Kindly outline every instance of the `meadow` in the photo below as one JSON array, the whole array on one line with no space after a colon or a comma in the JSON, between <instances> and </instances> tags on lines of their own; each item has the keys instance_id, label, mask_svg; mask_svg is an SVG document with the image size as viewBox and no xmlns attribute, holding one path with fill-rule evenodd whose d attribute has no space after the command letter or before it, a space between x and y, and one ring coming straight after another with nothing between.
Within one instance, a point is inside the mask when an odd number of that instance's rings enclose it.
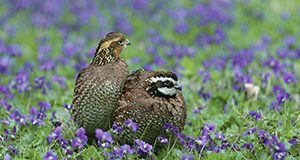
<instances>
[{"instance_id":1,"label":"meadow","mask_svg":"<svg viewBox=\"0 0 300 160\"><path fill-rule=\"evenodd\" d=\"M300 159L300 89L299 81L300 71L300 3L296 0L283 1L279 0L187 0L183 1L135 0L98 1L88 0L44 0L1 0L0 5L0 159L14 159L18 160L29 159L126 159L180 159L184 160L203 159L211 160L220 159L282 159L293 160ZM130 41L132 45L124 50L122 56L128 64L130 72L142 68L153 70L170 70L177 73L183 88L183 92L187 105L187 118L184 131L176 133L177 143L170 143L166 140L157 141L165 146L158 151L152 146L143 142L139 142L132 146L119 144L110 137L113 130L100 134L97 145L88 145L84 130L75 128L69 112L76 76L79 71L90 63L99 41L107 32L116 31L124 33Z\"/></svg>"}]
</instances>

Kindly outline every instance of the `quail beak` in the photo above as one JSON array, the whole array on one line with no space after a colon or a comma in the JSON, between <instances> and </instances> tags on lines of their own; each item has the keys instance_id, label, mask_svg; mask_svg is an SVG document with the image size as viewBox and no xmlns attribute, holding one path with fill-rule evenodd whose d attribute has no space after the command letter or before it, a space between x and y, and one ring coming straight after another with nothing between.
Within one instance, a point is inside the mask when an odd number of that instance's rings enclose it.
<instances>
[{"instance_id":1,"label":"quail beak","mask_svg":"<svg viewBox=\"0 0 300 160\"><path fill-rule=\"evenodd\" d=\"M127 39L126 38L124 45L124 47L128 47L126 46L131 45L130 41Z\"/></svg>"},{"instance_id":2,"label":"quail beak","mask_svg":"<svg viewBox=\"0 0 300 160\"><path fill-rule=\"evenodd\" d=\"M181 91L182 90L182 86L179 84L178 84L174 87L177 89Z\"/></svg>"}]
</instances>

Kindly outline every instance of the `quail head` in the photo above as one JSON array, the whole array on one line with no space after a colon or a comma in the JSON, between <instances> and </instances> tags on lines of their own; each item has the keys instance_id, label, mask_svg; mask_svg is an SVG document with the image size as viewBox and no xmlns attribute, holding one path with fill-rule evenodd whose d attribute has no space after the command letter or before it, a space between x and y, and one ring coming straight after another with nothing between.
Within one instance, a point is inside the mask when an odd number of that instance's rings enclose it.
<instances>
[{"instance_id":1,"label":"quail head","mask_svg":"<svg viewBox=\"0 0 300 160\"><path fill-rule=\"evenodd\" d=\"M168 137L163 127L165 124L169 123L178 128L179 131L183 130L186 118L186 105L177 76L173 73L168 71L154 71L138 70L128 76L124 88L123 93L119 100L118 107L114 113L114 123L120 126L123 126L123 132L118 139L122 143L132 144L135 138L141 139L153 145L158 136ZM123 122L127 120L129 119L138 124L138 127L135 133L130 127L124 126Z\"/></svg>"},{"instance_id":2,"label":"quail head","mask_svg":"<svg viewBox=\"0 0 300 160\"><path fill-rule=\"evenodd\" d=\"M90 137L94 137L96 129L108 130L112 123L112 115L115 110L119 98L122 93L124 84L128 73L128 66L120 56L123 49L130 44L123 34L114 32L106 34L106 37L101 40L97 48L93 59L90 65L82 69L78 75L75 86L73 97L73 107L71 113L77 126L85 128L86 134Z\"/></svg>"}]
</instances>

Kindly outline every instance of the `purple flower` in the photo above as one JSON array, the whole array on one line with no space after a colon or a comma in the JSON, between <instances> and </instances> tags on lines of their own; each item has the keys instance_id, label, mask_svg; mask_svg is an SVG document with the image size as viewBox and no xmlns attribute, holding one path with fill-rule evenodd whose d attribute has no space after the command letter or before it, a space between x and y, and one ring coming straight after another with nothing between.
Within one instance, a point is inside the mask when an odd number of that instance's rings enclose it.
<instances>
[{"instance_id":1,"label":"purple flower","mask_svg":"<svg viewBox=\"0 0 300 160\"><path fill-rule=\"evenodd\" d=\"M2 93L6 96L3 96L8 99L10 99L14 98L14 94L12 93L11 92L8 86L2 85L0 85L0 93Z\"/></svg>"},{"instance_id":2,"label":"purple flower","mask_svg":"<svg viewBox=\"0 0 300 160\"><path fill-rule=\"evenodd\" d=\"M32 122L33 125L39 124L41 125L45 125L45 122L43 120L46 116L46 114L44 112L40 111L38 111L35 107L31 107L29 112L30 112L29 118L30 122Z\"/></svg>"},{"instance_id":3,"label":"purple flower","mask_svg":"<svg viewBox=\"0 0 300 160\"><path fill-rule=\"evenodd\" d=\"M115 30L119 30L127 34L129 34L133 33L134 28L133 28L132 24L128 21L124 14L115 14Z\"/></svg>"},{"instance_id":4,"label":"purple flower","mask_svg":"<svg viewBox=\"0 0 300 160\"><path fill-rule=\"evenodd\" d=\"M0 61L0 73L10 74L11 72L11 70L10 70L14 63L15 62L11 59L13 58L7 57L2 57L2 56L1 54Z\"/></svg>"},{"instance_id":5,"label":"purple flower","mask_svg":"<svg viewBox=\"0 0 300 160\"><path fill-rule=\"evenodd\" d=\"M127 127L131 127L134 132L136 132L138 127L139 127L139 124L136 123L131 120L133 119L127 119L129 120L125 120L124 123Z\"/></svg>"},{"instance_id":6,"label":"purple flower","mask_svg":"<svg viewBox=\"0 0 300 160\"><path fill-rule=\"evenodd\" d=\"M112 126L113 132L118 133L116 134L120 134L123 133L123 129L122 126L118 126L117 124L113 124Z\"/></svg>"},{"instance_id":7,"label":"purple flower","mask_svg":"<svg viewBox=\"0 0 300 160\"><path fill-rule=\"evenodd\" d=\"M230 143L232 148L237 151L241 150L240 149L237 145L236 143Z\"/></svg>"},{"instance_id":8,"label":"purple flower","mask_svg":"<svg viewBox=\"0 0 300 160\"><path fill-rule=\"evenodd\" d=\"M281 63L276 59L273 57L269 57L269 59L267 59L264 63L263 61L264 66L268 66L270 68L275 72L277 72L281 71L283 67Z\"/></svg>"},{"instance_id":9,"label":"purple flower","mask_svg":"<svg viewBox=\"0 0 300 160\"><path fill-rule=\"evenodd\" d=\"M173 131L171 132L177 133L178 132L178 128L171 123L166 123L165 125L164 123L163 129L167 131L168 132L169 131Z\"/></svg>"},{"instance_id":10,"label":"purple flower","mask_svg":"<svg viewBox=\"0 0 300 160\"><path fill-rule=\"evenodd\" d=\"M14 44L10 44L9 46L8 44L6 50L9 55L12 56L16 56L21 57L23 55L22 50L20 45Z\"/></svg>"},{"instance_id":11,"label":"purple flower","mask_svg":"<svg viewBox=\"0 0 300 160\"><path fill-rule=\"evenodd\" d=\"M20 93L29 91L31 86L29 79L29 73L28 73L24 71L19 71L15 76L14 78L15 80L12 85L13 87L14 88L18 90L19 93L20 91Z\"/></svg>"},{"instance_id":12,"label":"purple flower","mask_svg":"<svg viewBox=\"0 0 300 160\"><path fill-rule=\"evenodd\" d=\"M194 147L191 148L194 148L199 152L204 149L205 146L211 141L211 137L208 135L202 135L204 136L200 136L196 137L193 141L196 143L194 143Z\"/></svg>"},{"instance_id":13,"label":"purple flower","mask_svg":"<svg viewBox=\"0 0 300 160\"><path fill-rule=\"evenodd\" d=\"M298 81L297 78L293 73L289 72L286 72L283 74L283 78L286 84L295 83L299 82Z\"/></svg>"},{"instance_id":14,"label":"purple flower","mask_svg":"<svg viewBox=\"0 0 300 160\"><path fill-rule=\"evenodd\" d=\"M240 147L243 148L251 149L255 146L251 143L245 143Z\"/></svg>"},{"instance_id":15,"label":"purple flower","mask_svg":"<svg viewBox=\"0 0 300 160\"><path fill-rule=\"evenodd\" d=\"M63 104L64 108L68 109L66 110L71 110L73 106L70 104L65 104L67 103Z\"/></svg>"},{"instance_id":16,"label":"purple flower","mask_svg":"<svg viewBox=\"0 0 300 160\"><path fill-rule=\"evenodd\" d=\"M226 39L226 35L222 28L219 26L217 28L216 26L215 33L215 41L218 45L219 44L224 40Z\"/></svg>"},{"instance_id":17,"label":"purple flower","mask_svg":"<svg viewBox=\"0 0 300 160\"><path fill-rule=\"evenodd\" d=\"M193 113L199 113L208 105L199 105L197 108L193 109L192 110Z\"/></svg>"},{"instance_id":18,"label":"purple flower","mask_svg":"<svg viewBox=\"0 0 300 160\"><path fill-rule=\"evenodd\" d=\"M261 113L254 111L250 110L249 113L250 116L255 117L256 120L260 120L262 117Z\"/></svg>"},{"instance_id":19,"label":"purple flower","mask_svg":"<svg viewBox=\"0 0 300 160\"><path fill-rule=\"evenodd\" d=\"M221 132L216 132L215 137L220 140L224 141L225 139L224 134Z\"/></svg>"},{"instance_id":20,"label":"purple flower","mask_svg":"<svg viewBox=\"0 0 300 160\"><path fill-rule=\"evenodd\" d=\"M187 154L185 152L181 158L181 160L194 160L195 158L193 154Z\"/></svg>"},{"instance_id":21,"label":"purple flower","mask_svg":"<svg viewBox=\"0 0 300 160\"><path fill-rule=\"evenodd\" d=\"M77 146L80 149L84 147L86 145L88 138L85 134L85 129L81 127L82 128L79 128L76 132L76 137L71 140L71 145L74 150Z\"/></svg>"},{"instance_id":22,"label":"purple flower","mask_svg":"<svg viewBox=\"0 0 300 160\"><path fill-rule=\"evenodd\" d=\"M125 144L119 147L115 147L113 151L112 155L115 155L116 156L116 154L119 158L123 158L125 154L126 155L129 154L133 154L134 150L135 149L131 148L131 146L127 144ZM115 157L113 157L115 158L117 157Z\"/></svg>"},{"instance_id":23,"label":"purple flower","mask_svg":"<svg viewBox=\"0 0 300 160\"><path fill-rule=\"evenodd\" d=\"M257 130L257 126L255 126L246 131L242 134L243 137L253 133Z\"/></svg>"},{"instance_id":24,"label":"purple flower","mask_svg":"<svg viewBox=\"0 0 300 160\"><path fill-rule=\"evenodd\" d=\"M198 92L198 93L201 97L202 98L206 101L210 99L211 98L211 94L208 90L208 92L204 92L204 87L200 87L199 91Z\"/></svg>"},{"instance_id":25,"label":"purple flower","mask_svg":"<svg viewBox=\"0 0 300 160\"><path fill-rule=\"evenodd\" d=\"M20 112L17 108L16 110L10 113L10 118L14 120L19 124L23 124L28 125L28 123L26 121L26 116L24 114L20 113Z\"/></svg>"},{"instance_id":26,"label":"purple flower","mask_svg":"<svg viewBox=\"0 0 300 160\"><path fill-rule=\"evenodd\" d=\"M63 88L67 87L66 86L65 81L66 81L66 77L55 75L52 77L52 81L55 82L59 83L59 85Z\"/></svg>"},{"instance_id":27,"label":"purple flower","mask_svg":"<svg viewBox=\"0 0 300 160\"><path fill-rule=\"evenodd\" d=\"M52 133L46 137L48 144L50 144L53 140L57 140L61 141L62 139L61 131L61 127L59 126L57 127L56 127Z\"/></svg>"},{"instance_id":28,"label":"purple flower","mask_svg":"<svg viewBox=\"0 0 300 160\"><path fill-rule=\"evenodd\" d=\"M233 88L236 90L240 90L238 91L244 90L244 84L247 83L252 83L252 80L250 76L246 74L243 73L240 69L236 68L234 70L234 81Z\"/></svg>"},{"instance_id":29,"label":"purple flower","mask_svg":"<svg viewBox=\"0 0 300 160\"><path fill-rule=\"evenodd\" d=\"M299 141L296 137L293 137L287 141L292 145L295 145L299 143Z\"/></svg>"},{"instance_id":30,"label":"purple flower","mask_svg":"<svg viewBox=\"0 0 300 160\"><path fill-rule=\"evenodd\" d=\"M222 150L230 146L230 142L224 142L220 147L221 151Z\"/></svg>"},{"instance_id":31,"label":"purple flower","mask_svg":"<svg viewBox=\"0 0 300 160\"><path fill-rule=\"evenodd\" d=\"M45 77L41 76L43 77L38 77L34 78L35 85L34 83L33 87L36 89L42 89L42 93L46 94L45 79Z\"/></svg>"},{"instance_id":32,"label":"purple flower","mask_svg":"<svg viewBox=\"0 0 300 160\"><path fill-rule=\"evenodd\" d=\"M12 157L8 154L6 154L3 159L4 160L10 160L11 158Z\"/></svg>"},{"instance_id":33,"label":"purple flower","mask_svg":"<svg viewBox=\"0 0 300 160\"><path fill-rule=\"evenodd\" d=\"M261 73L260 75L263 82L262 87L263 89L267 87L268 81L270 77L270 73Z\"/></svg>"},{"instance_id":34,"label":"purple flower","mask_svg":"<svg viewBox=\"0 0 300 160\"><path fill-rule=\"evenodd\" d=\"M41 100L38 102L39 108L40 106L40 111L43 112L44 112L50 109L51 108L51 104L47 102L45 102Z\"/></svg>"},{"instance_id":35,"label":"purple flower","mask_svg":"<svg viewBox=\"0 0 300 160\"><path fill-rule=\"evenodd\" d=\"M136 139L135 141L136 151L137 153L143 156L144 156L149 153L150 155L151 153L152 147L153 146L139 139Z\"/></svg>"},{"instance_id":36,"label":"purple flower","mask_svg":"<svg viewBox=\"0 0 300 160\"><path fill-rule=\"evenodd\" d=\"M16 126L14 126L11 130L10 132L9 129L5 128L4 130L5 136L13 138L15 138L16 128Z\"/></svg>"},{"instance_id":37,"label":"purple flower","mask_svg":"<svg viewBox=\"0 0 300 160\"><path fill-rule=\"evenodd\" d=\"M284 159L284 158L287 154L287 150L284 145L284 143L280 142L279 143L277 138L276 140L272 139L276 142L272 142L275 143L274 150L272 155L273 159L277 160L281 160Z\"/></svg>"},{"instance_id":38,"label":"purple flower","mask_svg":"<svg viewBox=\"0 0 300 160\"><path fill-rule=\"evenodd\" d=\"M240 50L239 50L235 53L231 55L232 59L232 64L233 66L237 66L241 68L248 66L253 60L254 58L254 52L252 50L248 49L242 49Z\"/></svg>"},{"instance_id":39,"label":"purple flower","mask_svg":"<svg viewBox=\"0 0 300 160\"><path fill-rule=\"evenodd\" d=\"M41 63L39 67L40 70L54 70L55 67L56 69L56 61L52 59L49 59L48 57L48 59Z\"/></svg>"},{"instance_id":40,"label":"purple flower","mask_svg":"<svg viewBox=\"0 0 300 160\"><path fill-rule=\"evenodd\" d=\"M5 109L8 111L11 111L12 108L15 108L10 104L3 98L1 98L0 101L0 103L4 108Z\"/></svg>"},{"instance_id":41,"label":"purple flower","mask_svg":"<svg viewBox=\"0 0 300 160\"><path fill-rule=\"evenodd\" d=\"M159 65L157 66L164 65L166 63L165 60L165 58L158 56L154 56L153 61L154 64Z\"/></svg>"},{"instance_id":42,"label":"purple flower","mask_svg":"<svg viewBox=\"0 0 300 160\"><path fill-rule=\"evenodd\" d=\"M289 94L287 93L279 93L279 95L278 93L276 97L278 104L282 104L283 103L289 98Z\"/></svg>"},{"instance_id":43,"label":"purple flower","mask_svg":"<svg viewBox=\"0 0 300 160\"><path fill-rule=\"evenodd\" d=\"M43 158L45 159L43 160L56 160L59 158L52 152L54 151L50 150L48 151L47 151Z\"/></svg>"},{"instance_id":44,"label":"purple flower","mask_svg":"<svg viewBox=\"0 0 300 160\"><path fill-rule=\"evenodd\" d=\"M208 124L205 124L203 129L202 132L202 136L207 136L208 134L209 133L214 131L215 127L215 125L213 124L206 123Z\"/></svg>"},{"instance_id":45,"label":"purple flower","mask_svg":"<svg viewBox=\"0 0 300 160\"><path fill-rule=\"evenodd\" d=\"M297 40L295 36L291 35L284 37L283 42L287 47L289 47L293 45L294 45Z\"/></svg>"},{"instance_id":46,"label":"purple flower","mask_svg":"<svg viewBox=\"0 0 300 160\"><path fill-rule=\"evenodd\" d=\"M18 150L11 144L10 145L9 143L8 148L11 154L15 155L18 154Z\"/></svg>"},{"instance_id":47,"label":"purple flower","mask_svg":"<svg viewBox=\"0 0 300 160\"><path fill-rule=\"evenodd\" d=\"M211 79L211 75L209 71L203 70L199 70L198 73L199 75L203 76L202 81L203 85L204 84L209 80Z\"/></svg>"},{"instance_id":48,"label":"purple flower","mask_svg":"<svg viewBox=\"0 0 300 160\"><path fill-rule=\"evenodd\" d=\"M272 91L273 94L283 93L286 91L279 85L274 85Z\"/></svg>"},{"instance_id":49,"label":"purple flower","mask_svg":"<svg viewBox=\"0 0 300 160\"><path fill-rule=\"evenodd\" d=\"M168 144L168 139L161 136L158 137L159 142L163 143L164 144Z\"/></svg>"},{"instance_id":50,"label":"purple flower","mask_svg":"<svg viewBox=\"0 0 300 160\"><path fill-rule=\"evenodd\" d=\"M186 145L186 139L189 138L191 137L189 137L184 134L180 132L179 131L176 135L179 140L181 144Z\"/></svg>"},{"instance_id":51,"label":"purple flower","mask_svg":"<svg viewBox=\"0 0 300 160\"><path fill-rule=\"evenodd\" d=\"M100 129L96 129L96 138L98 139L97 143L99 147L100 146L104 148L108 147L108 145L109 147L111 143L114 143L114 141L110 133L104 131Z\"/></svg>"},{"instance_id":52,"label":"purple flower","mask_svg":"<svg viewBox=\"0 0 300 160\"><path fill-rule=\"evenodd\" d=\"M131 58L131 62L134 64L139 63L142 59L143 58L139 56L135 56Z\"/></svg>"},{"instance_id":53,"label":"purple flower","mask_svg":"<svg viewBox=\"0 0 300 160\"><path fill-rule=\"evenodd\" d=\"M174 31L178 33L185 33L189 31L189 26L185 21L181 20L179 21L178 21L174 27Z\"/></svg>"}]
</instances>

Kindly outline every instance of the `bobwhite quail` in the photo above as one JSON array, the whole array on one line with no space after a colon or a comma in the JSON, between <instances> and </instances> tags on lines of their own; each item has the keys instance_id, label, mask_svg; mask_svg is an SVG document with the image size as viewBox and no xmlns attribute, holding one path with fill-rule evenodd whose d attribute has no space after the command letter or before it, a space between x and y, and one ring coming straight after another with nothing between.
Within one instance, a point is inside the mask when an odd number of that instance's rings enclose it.
<instances>
[{"instance_id":1,"label":"bobwhite quail","mask_svg":"<svg viewBox=\"0 0 300 160\"><path fill-rule=\"evenodd\" d=\"M120 135L119 140L122 143L132 144L135 138L141 139L153 145L158 136L168 137L163 127L166 123L170 123L177 127L179 131L183 130L186 118L186 105L177 76L173 73L168 71L154 71L138 70L128 76L124 88L123 93L119 100L118 107L114 113L114 123L119 126L123 126L123 134ZM130 119L139 125L135 133L130 127L124 127L123 123L128 119Z\"/></svg>"},{"instance_id":2,"label":"bobwhite quail","mask_svg":"<svg viewBox=\"0 0 300 160\"><path fill-rule=\"evenodd\" d=\"M112 123L112 115L116 109L116 105L121 94L122 94L123 88L126 78L129 74L127 64L120 57L123 48L130 44L129 40L121 33L111 32L106 35L106 37L101 40L97 48L93 59L90 65L80 71L76 80L73 98L73 107L71 112L74 120L77 126L85 128L86 134L90 137L94 137L96 128L104 130L108 130Z\"/></svg>"}]
</instances>

